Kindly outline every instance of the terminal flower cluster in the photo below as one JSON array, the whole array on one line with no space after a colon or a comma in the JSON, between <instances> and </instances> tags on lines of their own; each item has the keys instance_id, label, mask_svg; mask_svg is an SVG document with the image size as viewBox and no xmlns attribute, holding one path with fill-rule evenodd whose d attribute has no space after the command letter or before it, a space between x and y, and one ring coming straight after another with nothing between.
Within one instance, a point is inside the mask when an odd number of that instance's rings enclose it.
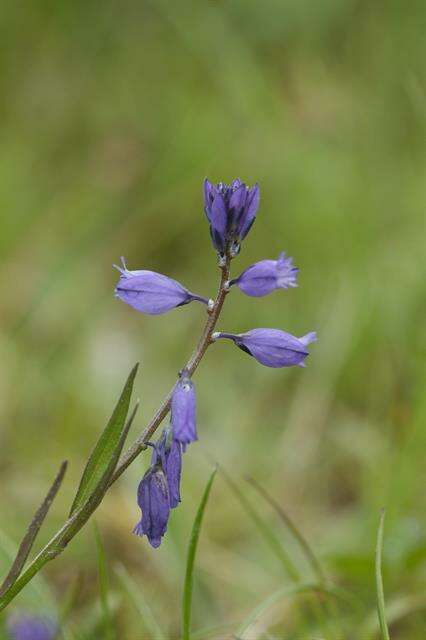
<instances>
[{"instance_id":1,"label":"terminal flower cluster","mask_svg":"<svg viewBox=\"0 0 426 640\"><path fill-rule=\"evenodd\" d=\"M172 392L170 407L170 424L155 443L148 443L153 449L151 464L139 484L136 500L141 510L141 518L134 530L137 535L146 536L153 547L159 546L166 532L171 510L177 507L181 500L180 489L183 456L188 447L198 439L196 421L196 396L190 370L186 367L180 373ZM218 254L219 267L228 269L230 262L240 251L241 243L255 222L259 206L259 185L249 187L238 178L228 185L222 182L215 185L206 179L204 185L204 209L209 225L212 242ZM123 257L121 266L116 266L120 275L115 291L118 298L140 312L152 315L162 314L195 301L204 304L209 314L214 310L214 300L194 293L172 278L149 270L129 270ZM256 328L242 333L214 332L213 327L208 337L210 343L222 339L228 339L260 363L271 368L298 366L302 368L309 353L308 345L316 340L316 332L310 332L298 338L278 328ZM297 287L298 268L294 266L293 260L282 251L276 259L264 259L248 267L236 278L226 280L223 284L223 293L228 293L234 286L250 297L263 297L276 290Z\"/></svg>"}]
</instances>

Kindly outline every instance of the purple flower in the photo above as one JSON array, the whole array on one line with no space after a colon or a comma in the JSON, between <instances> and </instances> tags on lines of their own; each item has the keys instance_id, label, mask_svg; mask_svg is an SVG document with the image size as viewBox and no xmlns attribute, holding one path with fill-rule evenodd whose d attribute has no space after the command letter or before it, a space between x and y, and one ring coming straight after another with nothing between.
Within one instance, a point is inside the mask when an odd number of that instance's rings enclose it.
<instances>
[{"instance_id":1,"label":"purple flower","mask_svg":"<svg viewBox=\"0 0 426 640\"><path fill-rule=\"evenodd\" d=\"M207 299L190 292L177 281L166 276L158 273L146 270L141 270L131 271L127 269L124 258L121 258L122 263L122 267L114 265L120 272L120 277L115 290L116 296L129 305L141 312L153 315L161 314L179 306L185 305L194 300L209 304Z\"/></svg>"},{"instance_id":2,"label":"purple flower","mask_svg":"<svg viewBox=\"0 0 426 640\"><path fill-rule=\"evenodd\" d=\"M177 507L181 500L180 493L180 486L182 462L182 447L181 443L173 438L173 432L169 429L165 429L159 441L155 447L153 453L151 464L155 464L160 456L163 469L167 478L169 493L170 505L171 509Z\"/></svg>"},{"instance_id":3,"label":"purple flower","mask_svg":"<svg viewBox=\"0 0 426 640\"><path fill-rule=\"evenodd\" d=\"M159 458L148 470L143 477L139 485L137 497L138 504L142 512L142 516L140 522L134 527L134 533L139 536L146 535L152 547L157 548L161 543L162 538L166 532L170 513L170 503L168 483Z\"/></svg>"},{"instance_id":4,"label":"purple flower","mask_svg":"<svg viewBox=\"0 0 426 640\"><path fill-rule=\"evenodd\" d=\"M7 626L8 636L13 640L52 640L56 637L58 629L55 623L51 620L45 617L27 614L23 615L15 614L8 619Z\"/></svg>"},{"instance_id":5,"label":"purple flower","mask_svg":"<svg viewBox=\"0 0 426 640\"><path fill-rule=\"evenodd\" d=\"M205 212L210 224L210 228L213 244L217 251L222 254L228 244L234 254L238 253L240 242L244 239L254 222L259 205L259 188L257 184L251 188L242 183L240 179L236 179L229 185L221 183L214 185L206 178L204 184L204 196Z\"/></svg>"},{"instance_id":6,"label":"purple flower","mask_svg":"<svg viewBox=\"0 0 426 640\"><path fill-rule=\"evenodd\" d=\"M222 338L227 338L233 340L238 347L245 351L263 365L275 368L294 366L296 365L301 367L305 366L304 360L309 354L307 350L307 345L317 339L316 332L311 332L300 338L297 338L283 331L277 329L259 328L241 334L217 333L213 334L213 339Z\"/></svg>"},{"instance_id":7,"label":"purple flower","mask_svg":"<svg viewBox=\"0 0 426 640\"><path fill-rule=\"evenodd\" d=\"M196 428L196 398L194 385L186 371L183 371L181 376L174 389L172 397L171 408L171 420L173 431L173 438L182 444L184 451L187 444L198 439Z\"/></svg>"},{"instance_id":8,"label":"purple flower","mask_svg":"<svg viewBox=\"0 0 426 640\"><path fill-rule=\"evenodd\" d=\"M286 289L290 287L297 287L296 277L297 279L298 268L293 265L293 259L290 257L286 258L285 253L281 252L277 260L262 260L250 266L237 278L230 281L230 285L237 285L239 289L249 296L258 297L264 296L276 289Z\"/></svg>"}]
</instances>

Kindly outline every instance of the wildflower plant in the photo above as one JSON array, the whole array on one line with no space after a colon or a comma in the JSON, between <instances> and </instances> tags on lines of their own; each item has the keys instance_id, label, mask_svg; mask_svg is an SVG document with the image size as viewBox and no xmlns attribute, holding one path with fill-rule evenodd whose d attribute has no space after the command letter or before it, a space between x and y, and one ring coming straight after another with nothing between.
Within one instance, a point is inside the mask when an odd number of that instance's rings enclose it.
<instances>
[{"instance_id":1,"label":"wildflower plant","mask_svg":"<svg viewBox=\"0 0 426 640\"><path fill-rule=\"evenodd\" d=\"M37 534L60 487L66 470L66 463L62 464L60 471L44 501L37 511L21 543L15 560L0 589L0 610L4 609L43 566L62 552L98 507L109 488L141 453L149 447L152 451L150 464L137 487L137 502L141 511L141 518L134 528L135 535L145 536L154 549L160 545L165 534L170 516L181 500L180 482L183 462L198 439L196 420L196 393L192 377L209 346L220 339L227 339L263 365L274 368L295 366L304 367L309 344L317 339L313 331L298 338L278 328L253 328L241 333L217 331L216 327L226 298L235 286L248 296L263 297L276 290L296 287L298 270L292 259L282 252L277 259L264 259L248 267L236 278L231 279L231 262L240 252L241 244L256 220L260 199L259 185L249 187L238 179L228 185L221 182L215 185L206 179L204 185L204 209L208 222L213 246L217 253L220 278L216 296L212 298L193 293L171 277L148 270L129 270L123 258L121 266L116 266L120 274L115 289L116 297L140 313L159 315L194 302L205 305L207 318L197 345L189 359L179 373L171 391L166 395L149 423L126 452L122 454L126 437L138 409L138 402L128 418L130 402L137 366L131 371L114 411L92 452L86 465L67 520L47 544L24 569ZM170 412L170 422L155 441L151 439Z\"/></svg>"}]
</instances>

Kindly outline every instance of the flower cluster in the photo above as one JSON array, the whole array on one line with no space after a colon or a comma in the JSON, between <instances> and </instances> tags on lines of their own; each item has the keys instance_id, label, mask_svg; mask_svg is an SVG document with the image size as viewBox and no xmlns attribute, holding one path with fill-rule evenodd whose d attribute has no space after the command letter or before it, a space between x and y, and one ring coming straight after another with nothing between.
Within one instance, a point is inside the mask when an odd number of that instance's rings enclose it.
<instances>
[{"instance_id":1,"label":"flower cluster","mask_svg":"<svg viewBox=\"0 0 426 640\"><path fill-rule=\"evenodd\" d=\"M170 425L165 429L156 443L147 443L154 448L150 466L138 486L138 504L143 515L133 531L140 536L146 535L152 547L158 547L166 531L171 510L179 505L180 499L180 482L182 467L182 456L189 444L197 440L195 389L189 369L184 369L180 374L172 392ZM204 185L204 208L209 223L212 242L218 254L220 268L228 268L231 260L239 253L241 243L254 223L259 205L259 186L248 187L237 178L229 185L222 183L214 185L206 179ZM140 312L155 315L164 313L174 308L196 301L206 304L208 313L214 313L216 302L191 292L175 280L164 275L145 270L129 271L122 257L122 267L115 266L121 274L115 291L117 297ZM208 337L211 343L221 338L228 339L263 365L274 368L295 366L304 367L309 344L317 339L314 331L299 338L276 328L258 328L242 333L213 332L214 325ZM257 297L265 296L276 290L296 287L298 270L292 259L281 252L277 260L268 259L259 261L245 269L238 278L227 280L222 287L225 293L235 286L248 296Z\"/></svg>"}]
</instances>

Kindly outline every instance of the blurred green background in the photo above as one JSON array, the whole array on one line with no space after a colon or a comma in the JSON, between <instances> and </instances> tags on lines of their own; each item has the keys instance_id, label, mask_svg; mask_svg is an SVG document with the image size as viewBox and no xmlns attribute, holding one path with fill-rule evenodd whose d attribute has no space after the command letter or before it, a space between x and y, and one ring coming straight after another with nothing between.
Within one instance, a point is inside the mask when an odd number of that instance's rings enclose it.
<instances>
[{"instance_id":1,"label":"blurred green background","mask_svg":"<svg viewBox=\"0 0 426 640\"><path fill-rule=\"evenodd\" d=\"M151 637L116 571L124 571L137 583L136 601L148 603L168 637L178 637L186 548L195 512L214 460L230 473L268 527L278 535L305 579L310 579L309 569L276 515L243 479L249 473L278 501L309 540L331 579L357 596L358 605L339 610L345 638L376 638L374 550L380 507L387 506L383 573L393 639L424 639L426 558L424 511L426 422L425 169L425 2L271 0L102 2L100 1L4 3L0 25L0 214L0 430L1 528L5 546L16 544L62 459L70 460L69 474L38 544L64 520L87 455L110 413L131 365L142 362L135 389L142 405L131 438L146 424L193 348L206 313L196 304L157 318L140 315L113 297L117 275L110 266L124 254L130 268L147 268L171 275L199 294L214 295L218 274L202 206L202 181L242 179L262 186L259 217L233 267L235 274L253 262L286 251L300 268L299 288L260 299L247 298L236 289L228 298L219 329L238 332L257 327L279 327L298 335L317 329L319 337L305 370L265 369L225 341L211 348L196 374L200 441L185 455L182 505L173 513L167 537L158 551L130 533L139 516L134 493L148 460L142 455L108 495L97 516L107 558L116 637L130 640ZM228 638L240 620L267 595L290 582L254 524L219 474L215 482L200 541L194 596L194 628L232 623L213 637ZM89 526L20 598L16 607L59 610L69 602L65 638L103 638L93 529ZM315 628L305 597L282 603L250 630L249 638L308 639Z\"/></svg>"}]
</instances>

